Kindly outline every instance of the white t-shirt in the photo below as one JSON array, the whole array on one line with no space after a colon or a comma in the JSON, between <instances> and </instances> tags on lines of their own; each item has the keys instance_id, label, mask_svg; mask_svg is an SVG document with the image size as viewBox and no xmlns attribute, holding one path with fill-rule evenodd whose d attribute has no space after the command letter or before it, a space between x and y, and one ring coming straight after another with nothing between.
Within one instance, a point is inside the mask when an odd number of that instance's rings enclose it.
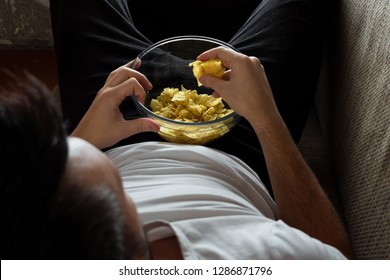
<instances>
[{"instance_id":1,"label":"white t-shirt","mask_svg":"<svg viewBox=\"0 0 390 280\"><path fill-rule=\"evenodd\" d=\"M125 192L131 196L136 205L142 222L151 241L176 235L185 259L341 259L345 258L338 250L315 239L277 219L275 204L255 172L239 159L219 151L202 146L154 142L142 143L119 147L105 152L117 167L123 180Z\"/></svg>"}]
</instances>

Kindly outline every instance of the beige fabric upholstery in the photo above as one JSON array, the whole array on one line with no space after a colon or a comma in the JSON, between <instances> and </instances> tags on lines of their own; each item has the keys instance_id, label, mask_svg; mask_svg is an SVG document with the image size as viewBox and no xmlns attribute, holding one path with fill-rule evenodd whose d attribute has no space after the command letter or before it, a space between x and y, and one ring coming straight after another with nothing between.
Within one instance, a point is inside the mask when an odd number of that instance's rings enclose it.
<instances>
[{"instance_id":1,"label":"beige fabric upholstery","mask_svg":"<svg viewBox=\"0 0 390 280\"><path fill-rule=\"evenodd\" d=\"M340 194L346 222L356 255L357 259L390 259L390 94L390 1L386 0L359 1L353 0L340 1L338 21L332 30L335 34L330 39L329 59L326 90L322 90L317 99L317 107L324 133L329 136L329 141L335 177Z\"/></svg>"}]
</instances>

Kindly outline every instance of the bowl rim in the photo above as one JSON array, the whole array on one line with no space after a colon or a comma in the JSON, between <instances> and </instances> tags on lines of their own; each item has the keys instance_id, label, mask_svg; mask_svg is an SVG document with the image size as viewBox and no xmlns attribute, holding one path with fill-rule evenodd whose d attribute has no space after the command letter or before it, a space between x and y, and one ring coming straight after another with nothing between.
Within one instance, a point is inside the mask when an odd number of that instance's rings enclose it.
<instances>
[{"instance_id":1,"label":"bowl rim","mask_svg":"<svg viewBox=\"0 0 390 280\"><path fill-rule=\"evenodd\" d=\"M238 51L237 49L228 43L218 39L206 36L196 35L181 35L167 38L154 43L142 51L133 61L130 66L131 69L133 69L136 62L140 60L142 64L142 57L146 53L151 51L167 43L181 41L190 40L205 41L222 45L222 46L230 48L236 51ZM169 123L187 126L192 126L207 125L214 124L226 121L230 119L235 120L241 117L235 112L235 111L221 118L210 121L202 122L187 122L177 121L172 119L166 118L155 113L149 109L132 95L132 98L135 102L137 107L139 106L149 114L156 118ZM144 112L141 113L144 114Z\"/></svg>"},{"instance_id":2,"label":"bowl rim","mask_svg":"<svg viewBox=\"0 0 390 280\"><path fill-rule=\"evenodd\" d=\"M175 36L166 38L154 43L148 47L143 50L137 57L137 60L147 52L151 51L166 43L179 41L190 40L205 41L213 43L217 43L224 46L232 49L238 52L239 52L235 47L228 43L219 39L213 38L208 36L196 35L181 35L179 36ZM134 61L131 66L136 62Z\"/></svg>"}]
</instances>

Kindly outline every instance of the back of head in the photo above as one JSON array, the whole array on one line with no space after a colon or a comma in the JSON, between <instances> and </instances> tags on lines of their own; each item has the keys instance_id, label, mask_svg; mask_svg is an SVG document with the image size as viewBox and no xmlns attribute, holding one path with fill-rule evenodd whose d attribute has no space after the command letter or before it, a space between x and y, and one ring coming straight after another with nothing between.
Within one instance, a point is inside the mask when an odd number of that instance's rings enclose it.
<instances>
[{"instance_id":1,"label":"back of head","mask_svg":"<svg viewBox=\"0 0 390 280\"><path fill-rule=\"evenodd\" d=\"M67 137L63 126L61 117L47 88L31 75L24 74L20 77L8 73L9 84L0 88L0 201L2 235L0 243L1 259L117 259L124 258L123 239L124 239L123 220L118 202L113 191L103 186L92 188L81 188L76 185L63 187L59 190L66 165L68 154Z\"/></svg>"},{"instance_id":2,"label":"back of head","mask_svg":"<svg viewBox=\"0 0 390 280\"><path fill-rule=\"evenodd\" d=\"M39 247L35 252L33 258L48 259L122 259L132 256L127 256L123 245L127 237L124 233L124 222L120 207L115 192L110 188L103 185L99 185L87 188L73 184L65 186L65 190L61 190L57 196L53 199L51 210L45 214L44 224L36 232L35 239Z\"/></svg>"},{"instance_id":3,"label":"back of head","mask_svg":"<svg viewBox=\"0 0 390 280\"><path fill-rule=\"evenodd\" d=\"M55 192L65 166L67 155L67 143L60 115L56 108L46 87L31 75L24 74L20 78L13 74L7 74L9 83L0 89L0 157L1 161L0 168L0 197L2 237L1 241L2 255L11 257L20 250L14 247L27 248L31 229L37 226L39 218Z\"/></svg>"}]
</instances>

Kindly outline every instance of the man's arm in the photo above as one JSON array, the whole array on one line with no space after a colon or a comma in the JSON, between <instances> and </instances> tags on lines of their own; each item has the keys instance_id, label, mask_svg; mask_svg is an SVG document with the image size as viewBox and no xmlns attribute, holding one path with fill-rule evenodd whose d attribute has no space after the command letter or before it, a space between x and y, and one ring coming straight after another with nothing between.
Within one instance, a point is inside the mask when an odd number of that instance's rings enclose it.
<instances>
[{"instance_id":1,"label":"man's arm","mask_svg":"<svg viewBox=\"0 0 390 280\"><path fill-rule=\"evenodd\" d=\"M279 218L291 226L301 230L313 237L337 248L348 257L352 258L352 251L346 231L335 209L323 190L313 173L301 155L291 137L287 128L278 111L264 70L260 62L257 58L246 56L224 48L218 48L204 53L197 58L201 60L207 60L213 58L220 58L225 66L230 69L221 80L210 76L200 77L201 81L205 86L212 87L215 91L214 95L219 95L239 114L247 119L254 129L260 141L265 158L277 206Z\"/></svg>"},{"instance_id":2,"label":"man's arm","mask_svg":"<svg viewBox=\"0 0 390 280\"><path fill-rule=\"evenodd\" d=\"M352 258L352 251L346 231L336 211L311 170L298 150L283 121L275 107L273 110L269 110L268 126L265 127L257 124L256 120L252 120L251 123L255 130L260 140L264 154L278 211L279 218L291 226L300 229L309 235L337 248L349 258Z\"/></svg>"}]
</instances>

